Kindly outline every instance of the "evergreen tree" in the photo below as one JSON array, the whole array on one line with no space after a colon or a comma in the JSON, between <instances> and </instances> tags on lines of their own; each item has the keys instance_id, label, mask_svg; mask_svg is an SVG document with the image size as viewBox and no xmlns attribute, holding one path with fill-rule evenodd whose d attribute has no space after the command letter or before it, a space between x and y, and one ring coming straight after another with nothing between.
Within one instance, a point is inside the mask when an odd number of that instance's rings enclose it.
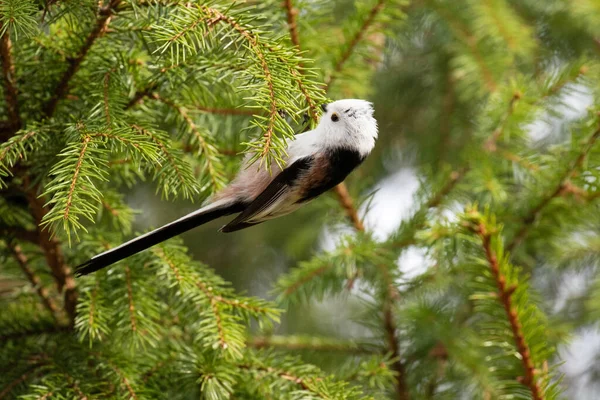
<instances>
[{"instance_id":1,"label":"evergreen tree","mask_svg":"<svg viewBox=\"0 0 600 400\"><path fill-rule=\"evenodd\" d=\"M0 146L0 399L94 398L319 399L551 399L575 393L575 383L561 377L562 348L574 334L597 325L600 309L598 181L600 122L598 53L600 8L594 1L472 0L261 1L93 0L0 0L1 113ZM206 232L201 240L232 253L237 273L266 281L246 266L270 260L275 277L270 294L249 296L236 289L221 274L227 258L208 264L195 259L207 243L196 243L188 250L179 237L89 276L74 279L71 267L138 234L129 195L145 181L164 199L159 211L183 204L194 208L233 178L243 153L250 153L261 169L282 162L286 140L318 123L321 102L348 97L371 98L381 130L375 153L342 186L290 217L258 226L233 238ZM375 187L390 175L409 170L420 182L409 214L388 235L376 234L374 218L392 219L377 211ZM318 304L326 304L354 323L333 330ZM258 242L288 250L285 261L266 259ZM587 278L576 295L567 296L560 290L573 275ZM592 386L600 383L597 368L589 367L587 378ZM405 268L410 255L419 254L417 272ZM323 236L336 239L330 249L317 249ZM315 217L327 215L325 235Z\"/></svg>"}]
</instances>

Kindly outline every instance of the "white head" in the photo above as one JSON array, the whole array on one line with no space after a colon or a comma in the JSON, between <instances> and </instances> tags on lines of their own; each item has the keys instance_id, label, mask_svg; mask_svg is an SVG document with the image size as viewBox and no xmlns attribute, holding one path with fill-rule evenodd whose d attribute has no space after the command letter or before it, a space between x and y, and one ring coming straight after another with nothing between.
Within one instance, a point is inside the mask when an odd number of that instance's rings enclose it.
<instances>
[{"instance_id":1,"label":"white head","mask_svg":"<svg viewBox=\"0 0 600 400\"><path fill-rule=\"evenodd\" d=\"M322 105L323 114L316 130L319 131L319 135L322 139L325 146L336 147L345 147L357 150L360 154L365 156L369 154L373 148L378 135L377 122L373 117L373 110L372 103L358 99L343 99L327 104Z\"/></svg>"}]
</instances>

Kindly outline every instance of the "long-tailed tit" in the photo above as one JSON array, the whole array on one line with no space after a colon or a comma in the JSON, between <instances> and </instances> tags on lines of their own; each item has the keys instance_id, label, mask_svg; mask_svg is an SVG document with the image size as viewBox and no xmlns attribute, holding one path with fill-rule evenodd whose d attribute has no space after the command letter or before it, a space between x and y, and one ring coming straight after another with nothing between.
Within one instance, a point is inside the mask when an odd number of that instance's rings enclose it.
<instances>
[{"instance_id":1,"label":"long-tailed tit","mask_svg":"<svg viewBox=\"0 0 600 400\"><path fill-rule=\"evenodd\" d=\"M248 156L236 178L225 188L214 196L207 205L183 217L94 257L76 268L76 274L83 275L96 271L182 233L220 217L238 213L237 217L221 228L220 232L231 232L246 228L292 212L344 180L372 151L378 134L377 123L373 116L372 104L364 100L346 99L321 106L324 113L316 129L298 135L288 144L286 168L273 167L271 171L249 165Z\"/></svg>"}]
</instances>

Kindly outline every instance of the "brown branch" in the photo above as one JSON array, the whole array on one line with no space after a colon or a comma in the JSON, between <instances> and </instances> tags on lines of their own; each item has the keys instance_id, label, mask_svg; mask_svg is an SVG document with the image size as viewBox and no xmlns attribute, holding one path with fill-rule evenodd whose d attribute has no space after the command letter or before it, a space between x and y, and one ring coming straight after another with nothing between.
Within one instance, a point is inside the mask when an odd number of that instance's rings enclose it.
<instances>
[{"instance_id":1,"label":"brown branch","mask_svg":"<svg viewBox=\"0 0 600 400\"><path fill-rule=\"evenodd\" d=\"M126 280L127 292L129 304L129 311L132 330L134 333L137 329L137 326L135 314L135 308L133 300L133 292L131 282L131 273L130 269L127 265L125 268Z\"/></svg>"},{"instance_id":2,"label":"brown branch","mask_svg":"<svg viewBox=\"0 0 600 400\"><path fill-rule=\"evenodd\" d=\"M0 55L2 66L2 76L9 120L10 129L7 136L1 139L6 139L19 129L22 124L19 113L19 107L18 103L15 71L12 53L12 44L9 35L9 30L7 26L5 32L0 38ZM0 31L3 27L2 22L0 24Z\"/></svg>"},{"instance_id":3,"label":"brown branch","mask_svg":"<svg viewBox=\"0 0 600 400\"><path fill-rule=\"evenodd\" d=\"M37 231L32 231L17 227L0 227L0 237L13 237L19 240L29 242L34 244L38 244L39 238Z\"/></svg>"},{"instance_id":4,"label":"brown branch","mask_svg":"<svg viewBox=\"0 0 600 400\"><path fill-rule=\"evenodd\" d=\"M204 292L206 296L220 303L222 303L235 308L240 308L248 310L257 313L264 313L268 312L268 309L263 307L251 306L243 302L240 302L236 300L231 300L215 294L202 282L198 280L197 286Z\"/></svg>"},{"instance_id":5,"label":"brown branch","mask_svg":"<svg viewBox=\"0 0 600 400\"><path fill-rule=\"evenodd\" d=\"M359 231L364 231L364 226L359 216L356 208L354 207L352 198L348 191L347 186L342 182L335 187L334 190L340 204L344 210L355 229Z\"/></svg>"},{"instance_id":6,"label":"brown branch","mask_svg":"<svg viewBox=\"0 0 600 400\"><path fill-rule=\"evenodd\" d=\"M511 296L515 289L506 285L506 277L501 273L497 257L492 249L491 242L491 234L483 223L480 222L473 230L481 238L483 248L493 276L497 284L498 290L498 299L502 304L509 322L516 345L524 368L525 376L521 383L529 387L533 400L543 400L543 396L535 377L535 367L531 358L530 350L525 340L524 334L522 330L522 326L515 308L512 304L512 300Z\"/></svg>"},{"instance_id":7,"label":"brown branch","mask_svg":"<svg viewBox=\"0 0 600 400\"><path fill-rule=\"evenodd\" d=\"M157 87L158 86L158 82L156 81L151 83L148 86L141 90L136 91L136 92L132 98L125 107L125 110L127 110L142 102L145 97L149 97Z\"/></svg>"},{"instance_id":8,"label":"brown branch","mask_svg":"<svg viewBox=\"0 0 600 400\"><path fill-rule=\"evenodd\" d=\"M3 162L2 161L11 148L27 140L33 136L38 132L35 131L31 131L29 132L18 139L5 146L3 150L0 154L0 162Z\"/></svg>"},{"instance_id":9,"label":"brown branch","mask_svg":"<svg viewBox=\"0 0 600 400\"><path fill-rule=\"evenodd\" d=\"M75 167L68 194L65 209L63 216L65 220L69 220L69 214L72 203L75 187L78 180L79 175L85 154L87 150L91 138L89 135L85 135L83 142L83 146L80 152L77 163Z\"/></svg>"},{"instance_id":10,"label":"brown branch","mask_svg":"<svg viewBox=\"0 0 600 400\"><path fill-rule=\"evenodd\" d=\"M376 17L382 10L386 0L379 0L373 7L365 20L348 45L335 65L332 74L328 76L325 82L325 89L327 90L332 84L336 78L337 74L339 74L359 43L362 39L367 31L373 23Z\"/></svg>"},{"instance_id":11,"label":"brown branch","mask_svg":"<svg viewBox=\"0 0 600 400\"><path fill-rule=\"evenodd\" d=\"M24 382L33 375L39 375L40 371L37 370L46 365L45 363L39 363L31 368L30 370L24 373L19 377L13 381L8 384L0 393L0 400L5 398L15 387Z\"/></svg>"},{"instance_id":12,"label":"brown branch","mask_svg":"<svg viewBox=\"0 0 600 400\"><path fill-rule=\"evenodd\" d=\"M551 191L533 208L522 218L522 223L520 228L506 247L508 252L513 252L515 248L521 244L528 234L533 225L538 219L543 211L553 199L561 195L567 186L570 180L575 174L584 161L587 156L600 136L600 127L589 138L575 160L571 164L569 168L563 173L557 186Z\"/></svg>"},{"instance_id":13,"label":"brown branch","mask_svg":"<svg viewBox=\"0 0 600 400\"><path fill-rule=\"evenodd\" d=\"M135 400L137 400L137 395L134 390L126 376L123 373L116 365L111 362L107 360L106 360L111 369L117 374L126 388L129 393L130 397L134 399Z\"/></svg>"},{"instance_id":14,"label":"brown branch","mask_svg":"<svg viewBox=\"0 0 600 400\"><path fill-rule=\"evenodd\" d=\"M313 279L314 277L319 276L330 268L332 264L328 264L330 265L323 266L313 271L308 275L296 282L291 286L286 289L284 293L286 296L290 295L299 289L303 285Z\"/></svg>"},{"instance_id":15,"label":"brown branch","mask_svg":"<svg viewBox=\"0 0 600 400\"><path fill-rule=\"evenodd\" d=\"M42 229L41 226L44 216L48 213L48 209L38 197L36 186L28 189L26 193L31 211L37 228L38 240L38 244L42 250L47 263L56 282L58 292L62 293L64 288L64 308L72 324L74 320L78 294L77 294L75 281L69 267L65 262L60 243L47 229Z\"/></svg>"},{"instance_id":16,"label":"brown branch","mask_svg":"<svg viewBox=\"0 0 600 400\"><path fill-rule=\"evenodd\" d=\"M238 368L246 370L253 370L265 372L270 374L274 374L285 380L290 381L299 385L302 389L307 391L314 392L307 383L307 379L305 377L304 379L284 370L280 370L270 367L259 366L246 364L239 364ZM316 380L320 380L320 378L315 378Z\"/></svg>"},{"instance_id":17,"label":"brown branch","mask_svg":"<svg viewBox=\"0 0 600 400\"><path fill-rule=\"evenodd\" d=\"M177 165L178 164L174 161L174 157L171 153L166 147L162 141L157 138L149 131L140 126L136 125L132 125L132 128L139 132L141 134L148 136L159 146L161 150L167 158L169 162L173 167L175 169L177 176L182 184L185 186L185 180L180 169Z\"/></svg>"},{"instance_id":18,"label":"brown branch","mask_svg":"<svg viewBox=\"0 0 600 400\"><path fill-rule=\"evenodd\" d=\"M402 362L401 357L399 343L396 333L396 327L393 314L393 304L392 299L388 297L384 302L383 319L384 326L383 324L388 349L393 360L394 360L391 368L396 374L396 391L397 399L402 400L410 400L410 394L406 382L406 370Z\"/></svg>"},{"instance_id":19,"label":"brown branch","mask_svg":"<svg viewBox=\"0 0 600 400\"><path fill-rule=\"evenodd\" d=\"M61 100L68 94L70 82L80 67L95 41L104 34L109 24L113 14L113 10L121 3L121 0L110 0L109 4L99 9L99 15L93 28L76 57L67 59L68 65L67 69L62 76L53 92L52 96L43 109L43 115L48 118L52 117L60 100Z\"/></svg>"},{"instance_id":20,"label":"brown branch","mask_svg":"<svg viewBox=\"0 0 600 400\"><path fill-rule=\"evenodd\" d=\"M288 28L290 34L290 38L292 42L296 47L300 48L300 45L298 33L298 28L296 18L299 11L295 8L293 6L292 0L284 0L283 4L286 11Z\"/></svg>"},{"instance_id":21,"label":"brown branch","mask_svg":"<svg viewBox=\"0 0 600 400\"><path fill-rule=\"evenodd\" d=\"M507 110L503 116L501 121L499 125L485 143L484 145L484 149L490 152L495 152L497 149L497 142L502 134L510 117L513 113L515 106L516 102L521 99L522 95L520 92L515 92L512 97L509 103Z\"/></svg>"},{"instance_id":22,"label":"brown branch","mask_svg":"<svg viewBox=\"0 0 600 400\"><path fill-rule=\"evenodd\" d=\"M109 105L109 90L110 76L111 72L110 71L105 74L103 85L103 93L104 109L107 126L111 126L111 121Z\"/></svg>"},{"instance_id":23,"label":"brown branch","mask_svg":"<svg viewBox=\"0 0 600 400\"><path fill-rule=\"evenodd\" d=\"M58 316L60 311L54 301L50 296L47 288L43 287L40 279L30 267L27 256L23 252L20 246L16 244L8 244L8 248L33 287L36 291L41 299L44 305L49 312L55 323L59 324L59 320Z\"/></svg>"}]
</instances>

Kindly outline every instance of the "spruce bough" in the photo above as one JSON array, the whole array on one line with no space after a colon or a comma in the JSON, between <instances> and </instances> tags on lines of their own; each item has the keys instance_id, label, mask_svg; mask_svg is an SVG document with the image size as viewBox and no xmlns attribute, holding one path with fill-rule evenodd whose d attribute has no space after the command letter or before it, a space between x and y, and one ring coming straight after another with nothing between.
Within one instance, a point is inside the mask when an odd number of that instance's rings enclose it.
<instances>
[{"instance_id":1,"label":"spruce bough","mask_svg":"<svg viewBox=\"0 0 600 400\"><path fill-rule=\"evenodd\" d=\"M428 1L418 3L396 0L314 2L301 0L251 2L152 0L57 1L2 0L0 8L0 332L0 398L404 399L504 398L547 399L577 396L576 383L561 379L561 354L569 336L596 325L599 312L597 215L600 114L598 105L597 14L590 2ZM166 201L202 201L228 184L245 152L263 169L283 163L286 140L318 123L320 103L349 97L373 100L382 131L376 152L350 180L305 212L312 225L277 239L277 225L254 233L260 240L294 250L301 260L276 278L271 295L244 296L204 262L195 260L180 239L171 240L84 279L74 279L71 267L132 237L134 214L126 193L146 180ZM390 173L409 169L420 181L410 213L388 235L379 233L370 200L376 183ZM321 228L310 215L327 215L327 227L343 226L334 247L315 251ZM557 295L566 275L583 273L591 283L566 302ZM316 307L321 301L331 308L342 299L335 319ZM422 268L412 272L405 268L415 253ZM240 237L239 252L255 243ZM345 325L332 330L330 320Z\"/></svg>"}]
</instances>

